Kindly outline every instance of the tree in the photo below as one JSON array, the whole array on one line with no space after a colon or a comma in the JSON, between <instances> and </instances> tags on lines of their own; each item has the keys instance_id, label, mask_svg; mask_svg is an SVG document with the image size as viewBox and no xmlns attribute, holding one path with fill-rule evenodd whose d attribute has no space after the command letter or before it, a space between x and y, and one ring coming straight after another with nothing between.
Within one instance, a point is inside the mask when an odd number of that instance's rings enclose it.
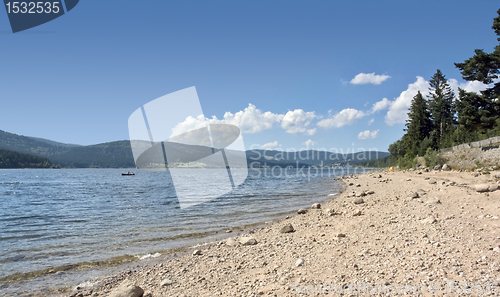
<instances>
[{"instance_id":1,"label":"tree","mask_svg":"<svg viewBox=\"0 0 500 297\"><path fill-rule=\"evenodd\" d=\"M480 81L486 84L495 84L481 93L489 99L500 99L500 81L496 81L500 72L500 44L497 45L492 53L485 53L483 49L475 49L475 55L462 63L455 63L456 67L461 70L461 73L464 79L468 81ZM500 9L497 11L498 15L494 20L492 28L498 37L497 40L500 41ZM498 114L498 101L496 101L495 108Z\"/></svg>"},{"instance_id":2,"label":"tree","mask_svg":"<svg viewBox=\"0 0 500 297\"><path fill-rule=\"evenodd\" d=\"M434 133L433 134L434 140L438 147L442 147L445 136L453 130L455 122L453 101L455 96L444 74L438 69L431 79L428 98L430 111L432 120Z\"/></svg>"},{"instance_id":3,"label":"tree","mask_svg":"<svg viewBox=\"0 0 500 297\"><path fill-rule=\"evenodd\" d=\"M430 114L427 102L419 91L413 98L410 109L408 113L409 118L406 122L406 128L407 126L404 142L406 150L406 153L413 157L421 152L420 146L424 139L428 138L432 129L431 114ZM425 154L426 147L424 151Z\"/></svg>"},{"instance_id":4,"label":"tree","mask_svg":"<svg viewBox=\"0 0 500 297\"><path fill-rule=\"evenodd\" d=\"M464 127L465 130L469 132L478 132L494 128L496 118L493 112L493 108L494 102L485 96L472 92L467 92L459 87L459 96L456 102L458 118L458 124Z\"/></svg>"}]
</instances>

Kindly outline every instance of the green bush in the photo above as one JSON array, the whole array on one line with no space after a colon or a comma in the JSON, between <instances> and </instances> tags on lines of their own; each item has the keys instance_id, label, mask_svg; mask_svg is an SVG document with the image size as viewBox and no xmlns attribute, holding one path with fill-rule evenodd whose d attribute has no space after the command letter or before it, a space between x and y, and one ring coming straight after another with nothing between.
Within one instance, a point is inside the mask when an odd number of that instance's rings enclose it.
<instances>
[{"instance_id":1,"label":"green bush","mask_svg":"<svg viewBox=\"0 0 500 297\"><path fill-rule=\"evenodd\" d=\"M407 153L404 157L398 160L398 166L402 169L406 169L414 167L416 164L416 158L408 154Z\"/></svg>"},{"instance_id":2,"label":"green bush","mask_svg":"<svg viewBox=\"0 0 500 297\"><path fill-rule=\"evenodd\" d=\"M431 168L437 165L443 165L446 163L446 159L442 157L439 153L431 148L428 148L424 156L425 161L428 168Z\"/></svg>"}]
</instances>

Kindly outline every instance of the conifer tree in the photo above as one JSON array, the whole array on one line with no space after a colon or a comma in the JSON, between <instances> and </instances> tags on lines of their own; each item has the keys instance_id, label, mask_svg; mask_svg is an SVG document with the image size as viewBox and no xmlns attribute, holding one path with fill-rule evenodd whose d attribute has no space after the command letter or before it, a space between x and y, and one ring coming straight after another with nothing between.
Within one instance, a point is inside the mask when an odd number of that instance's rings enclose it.
<instances>
[{"instance_id":1,"label":"conifer tree","mask_svg":"<svg viewBox=\"0 0 500 297\"><path fill-rule=\"evenodd\" d=\"M438 69L431 79L428 98L429 102L429 108L431 115L433 127L433 136L436 148L441 148L443 145L443 140L447 134L453 131L455 122L454 111L454 98L455 96L444 74Z\"/></svg>"},{"instance_id":2,"label":"conifer tree","mask_svg":"<svg viewBox=\"0 0 500 297\"><path fill-rule=\"evenodd\" d=\"M500 82L499 78L500 70L500 44L493 49L495 50L491 53L487 53L482 49L475 49L475 55L462 63L455 63L456 67L461 70L461 73L464 79L468 81L480 81L485 84L489 85L494 84L480 93L492 103L490 112L496 117L500 117ZM498 37L497 40L500 41L500 8L497 12L498 16L494 19L492 28Z\"/></svg>"},{"instance_id":3,"label":"conifer tree","mask_svg":"<svg viewBox=\"0 0 500 297\"><path fill-rule=\"evenodd\" d=\"M408 118L409 118L406 122L406 134L404 138L406 153L413 157L420 153L420 147L425 138L429 138L432 129L431 114L430 114L427 102L422 95L419 90L418 93L413 97L410 109L408 113Z\"/></svg>"}]
</instances>

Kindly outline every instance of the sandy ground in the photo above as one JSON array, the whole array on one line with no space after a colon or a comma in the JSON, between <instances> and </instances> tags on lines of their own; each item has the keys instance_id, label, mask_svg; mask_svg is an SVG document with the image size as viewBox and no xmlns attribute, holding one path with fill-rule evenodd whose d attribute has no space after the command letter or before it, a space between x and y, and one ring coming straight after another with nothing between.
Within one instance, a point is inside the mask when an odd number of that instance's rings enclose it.
<instances>
[{"instance_id":1,"label":"sandy ground","mask_svg":"<svg viewBox=\"0 0 500 297\"><path fill-rule=\"evenodd\" d=\"M397 172L379 171L343 179L347 186L346 191L322 205L320 209L309 208L306 212L242 234L225 241L201 247L197 250L153 266L142 267L102 279L96 286L76 288L67 296L140 296L142 288L144 296L295 296L300 293L316 296L325 294L349 296L379 292L394 293L407 292L412 295L433 296L484 295L499 296L500 276L500 191L477 193L473 185L482 184L497 185L494 174L483 175L468 172L420 171ZM282 228L290 223L295 231L282 234ZM256 240L244 238L250 246L239 243L241 237L251 237Z\"/></svg>"}]
</instances>

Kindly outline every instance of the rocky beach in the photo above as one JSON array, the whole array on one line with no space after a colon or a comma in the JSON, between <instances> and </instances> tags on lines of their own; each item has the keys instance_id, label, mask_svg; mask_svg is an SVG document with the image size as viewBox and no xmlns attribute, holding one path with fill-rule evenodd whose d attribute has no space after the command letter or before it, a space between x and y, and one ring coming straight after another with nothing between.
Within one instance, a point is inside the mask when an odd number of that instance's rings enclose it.
<instances>
[{"instance_id":1,"label":"rocky beach","mask_svg":"<svg viewBox=\"0 0 500 297\"><path fill-rule=\"evenodd\" d=\"M408 294L426 296L451 296L461 293L485 296L498 294L500 282L500 220L500 192L498 188L500 174L496 171L482 173L420 169L407 171L378 171L340 178L346 184L346 190L321 204L313 204L311 208L298 210L296 215L281 219L274 223L247 230L227 230L233 236L226 240L191 248L175 255L170 255L157 264L138 266L134 269L85 283L63 294L70 297L98 296L293 296L299 293L315 295L329 294L364 295Z\"/></svg>"}]
</instances>

